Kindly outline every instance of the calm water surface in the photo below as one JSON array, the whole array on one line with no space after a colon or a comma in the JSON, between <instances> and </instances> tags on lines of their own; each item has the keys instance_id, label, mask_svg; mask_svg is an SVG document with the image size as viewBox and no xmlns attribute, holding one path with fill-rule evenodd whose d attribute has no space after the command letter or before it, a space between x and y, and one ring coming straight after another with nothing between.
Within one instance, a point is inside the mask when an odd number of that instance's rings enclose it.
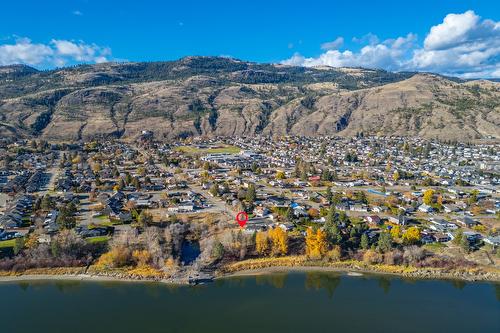
<instances>
[{"instance_id":1,"label":"calm water surface","mask_svg":"<svg viewBox=\"0 0 500 333\"><path fill-rule=\"evenodd\" d=\"M332 273L314 273L275 274L256 277L230 278L206 285L193 287L175 287L152 283L82 282L30 282L0 283L0 332L72 333L87 332L190 332L219 333L314 332L500 332L500 285L491 283L470 283L442 281L411 281L385 277L350 277Z\"/></svg>"}]
</instances>

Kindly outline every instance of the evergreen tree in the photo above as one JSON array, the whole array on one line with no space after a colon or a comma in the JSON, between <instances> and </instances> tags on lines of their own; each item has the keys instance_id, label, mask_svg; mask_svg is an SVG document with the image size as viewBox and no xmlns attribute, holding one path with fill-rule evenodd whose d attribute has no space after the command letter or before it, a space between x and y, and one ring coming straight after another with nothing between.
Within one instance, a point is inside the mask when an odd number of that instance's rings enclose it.
<instances>
[{"instance_id":1,"label":"evergreen tree","mask_svg":"<svg viewBox=\"0 0 500 333\"><path fill-rule=\"evenodd\" d=\"M139 180L137 179L139 178L134 177L132 181L132 185L134 186L136 190L140 190L141 189L141 185Z\"/></svg>"},{"instance_id":2,"label":"evergreen tree","mask_svg":"<svg viewBox=\"0 0 500 333\"><path fill-rule=\"evenodd\" d=\"M59 210L59 214L56 219L56 223L58 224L60 228L65 229L73 229L76 225L76 221L75 217L71 214L72 210L71 207L69 210L67 207L63 207Z\"/></svg>"},{"instance_id":3,"label":"evergreen tree","mask_svg":"<svg viewBox=\"0 0 500 333\"><path fill-rule=\"evenodd\" d=\"M255 186L254 184L250 184L246 193L246 199L249 203L253 204L255 202L256 198L256 191Z\"/></svg>"},{"instance_id":4,"label":"evergreen tree","mask_svg":"<svg viewBox=\"0 0 500 333\"><path fill-rule=\"evenodd\" d=\"M214 184L210 187L209 191L211 195L212 194L214 197L218 196L219 192L218 194L218 186L215 184Z\"/></svg>"},{"instance_id":5,"label":"evergreen tree","mask_svg":"<svg viewBox=\"0 0 500 333\"><path fill-rule=\"evenodd\" d=\"M368 237L366 233L363 233L361 237L361 240L360 245L362 249L367 250L369 247L369 241Z\"/></svg>"},{"instance_id":6,"label":"evergreen tree","mask_svg":"<svg viewBox=\"0 0 500 333\"><path fill-rule=\"evenodd\" d=\"M285 217L286 221L291 222L293 221L294 213L293 215L293 211L290 207L286 210Z\"/></svg>"},{"instance_id":7,"label":"evergreen tree","mask_svg":"<svg viewBox=\"0 0 500 333\"><path fill-rule=\"evenodd\" d=\"M329 205L333 204L332 203L333 198L333 194L331 188L329 187L327 187L326 193L325 197Z\"/></svg>"},{"instance_id":8,"label":"evergreen tree","mask_svg":"<svg viewBox=\"0 0 500 333\"><path fill-rule=\"evenodd\" d=\"M21 252L24 247L24 238L20 237L15 239L14 244L13 251L16 256L19 252Z\"/></svg>"},{"instance_id":9,"label":"evergreen tree","mask_svg":"<svg viewBox=\"0 0 500 333\"><path fill-rule=\"evenodd\" d=\"M41 203L41 209L47 211L53 208L53 203L49 195L45 195L42 200Z\"/></svg>"},{"instance_id":10,"label":"evergreen tree","mask_svg":"<svg viewBox=\"0 0 500 333\"><path fill-rule=\"evenodd\" d=\"M461 238L460 245L463 250L467 253L469 253L471 249L470 243L467 237L463 236Z\"/></svg>"},{"instance_id":11,"label":"evergreen tree","mask_svg":"<svg viewBox=\"0 0 500 333\"><path fill-rule=\"evenodd\" d=\"M392 241L390 233L386 232L382 232L379 237L378 243L378 247L379 251L384 252L384 253L390 251L392 248Z\"/></svg>"}]
</instances>

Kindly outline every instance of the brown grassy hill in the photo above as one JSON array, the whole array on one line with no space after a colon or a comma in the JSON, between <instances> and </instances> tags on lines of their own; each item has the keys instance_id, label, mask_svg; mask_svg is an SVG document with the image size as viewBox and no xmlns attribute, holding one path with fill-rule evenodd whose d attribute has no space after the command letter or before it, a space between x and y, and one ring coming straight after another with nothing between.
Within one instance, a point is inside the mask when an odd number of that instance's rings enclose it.
<instances>
[{"instance_id":1,"label":"brown grassy hill","mask_svg":"<svg viewBox=\"0 0 500 333\"><path fill-rule=\"evenodd\" d=\"M500 139L500 84L489 81L476 81L462 82L430 74L398 73L360 69L306 68L249 63L225 58L189 57L174 62L110 64L89 65L43 72L21 66L2 67L0 71L0 134L65 140L88 139L96 137L134 137L144 129L152 130L157 137L171 138L201 135L246 136L261 135L354 135L361 132L369 134L420 136L430 138L468 140L490 137Z\"/></svg>"}]
</instances>

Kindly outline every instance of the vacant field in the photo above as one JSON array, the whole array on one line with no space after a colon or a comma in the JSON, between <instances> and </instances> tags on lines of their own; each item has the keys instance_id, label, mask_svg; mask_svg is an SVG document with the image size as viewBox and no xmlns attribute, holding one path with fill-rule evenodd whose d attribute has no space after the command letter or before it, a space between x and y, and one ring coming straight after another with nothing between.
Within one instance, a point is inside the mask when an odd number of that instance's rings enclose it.
<instances>
[{"instance_id":1,"label":"vacant field","mask_svg":"<svg viewBox=\"0 0 500 333\"><path fill-rule=\"evenodd\" d=\"M191 146L180 146L175 149L175 150L190 154L197 154L195 153L202 154L223 153L235 154L240 152L241 150L240 148L233 146L223 146L204 148L199 148Z\"/></svg>"}]
</instances>

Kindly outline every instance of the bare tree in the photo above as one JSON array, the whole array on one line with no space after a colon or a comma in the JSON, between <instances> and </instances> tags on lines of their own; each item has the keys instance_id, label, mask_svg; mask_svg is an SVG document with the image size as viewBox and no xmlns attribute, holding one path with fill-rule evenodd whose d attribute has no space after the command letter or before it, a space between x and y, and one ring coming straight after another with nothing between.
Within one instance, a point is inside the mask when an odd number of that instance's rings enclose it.
<instances>
[{"instance_id":1,"label":"bare tree","mask_svg":"<svg viewBox=\"0 0 500 333\"><path fill-rule=\"evenodd\" d=\"M148 251L151 257L151 261L155 267L159 268L164 266L164 262L165 258L163 250L161 246L162 236L158 227L148 227L143 234L143 242L145 247Z\"/></svg>"}]
</instances>

